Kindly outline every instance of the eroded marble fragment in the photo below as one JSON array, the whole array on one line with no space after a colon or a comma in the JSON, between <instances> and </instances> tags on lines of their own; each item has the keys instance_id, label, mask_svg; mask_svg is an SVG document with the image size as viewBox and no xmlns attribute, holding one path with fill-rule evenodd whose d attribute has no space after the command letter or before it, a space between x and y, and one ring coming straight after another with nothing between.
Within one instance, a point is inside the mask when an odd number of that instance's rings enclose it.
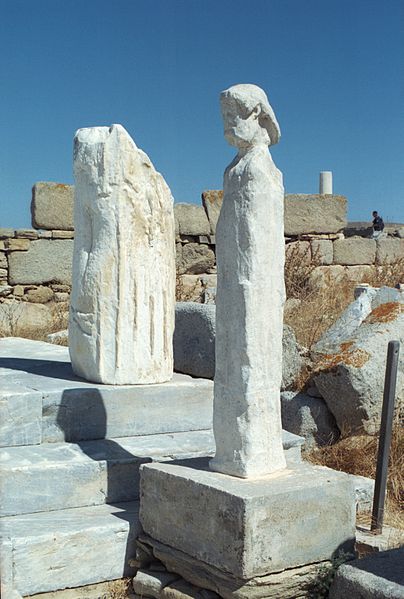
<instances>
[{"instance_id":1,"label":"eroded marble fragment","mask_svg":"<svg viewBox=\"0 0 404 599\"><path fill-rule=\"evenodd\" d=\"M175 254L173 200L171 193L162 176L156 171L147 155L139 149L121 125L81 129L76 133L74 145L75 203L75 232L72 287L69 332L71 362L75 373L91 381L112 384L139 384L165 382L171 378L173 370L172 337L174 325L175 293Z\"/></svg>"},{"instance_id":2,"label":"eroded marble fragment","mask_svg":"<svg viewBox=\"0 0 404 599\"><path fill-rule=\"evenodd\" d=\"M238 148L238 154L224 173L224 199L216 231L216 251L218 271L216 306L216 370L214 382L214 431L217 451L210 464L212 469L227 474L246 478L263 476L285 467L281 433L280 390L282 374L282 345L284 290L284 255L283 212L284 192L281 172L275 167L267 146L278 142L280 135L279 127L265 93L255 85L236 85L221 93L221 106L227 142Z\"/></svg>"}]
</instances>

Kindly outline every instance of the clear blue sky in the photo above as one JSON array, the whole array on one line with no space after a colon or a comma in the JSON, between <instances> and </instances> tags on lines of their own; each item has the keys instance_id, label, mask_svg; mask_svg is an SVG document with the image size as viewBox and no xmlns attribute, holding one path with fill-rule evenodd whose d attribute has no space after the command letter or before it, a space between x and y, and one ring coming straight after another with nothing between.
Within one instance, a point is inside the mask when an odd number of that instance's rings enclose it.
<instances>
[{"instance_id":1,"label":"clear blue sky","mask_svg":"<svg viewBox=\"0 0 404 599\"><path fill-rule=\"evenodd\" d=\"M25 227L30 225L29 209L33 182L43 180L72 183L72 139L77 128L121 123L165 177L177 202L198 202L203 189L221 188L223 171L235 151L224 142L218 99L219 91L235 83L255 83L266 90L282 130L282 140L271 151L276 163L283 173L287 193L317 193L319 170L333 170L335 192L348 196L350 220L369 220L371 210L378 209L387 220L404 222L404 82L404 0L155 0L0 0L0 112L2 136L0 146L0 226Z\"/></svg>"}]
</instances>

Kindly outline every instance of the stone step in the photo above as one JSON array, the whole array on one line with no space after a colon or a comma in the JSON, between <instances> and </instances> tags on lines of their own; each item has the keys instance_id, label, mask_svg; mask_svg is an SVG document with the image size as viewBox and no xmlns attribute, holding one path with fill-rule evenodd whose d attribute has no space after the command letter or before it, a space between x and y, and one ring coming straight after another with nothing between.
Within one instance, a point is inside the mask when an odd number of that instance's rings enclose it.
<instances>
[{"instance_id":1,"label":"stone step","mask_svg":"<svg viewBox=\"0 0 404 599\"><path fill-rule=\"evenodd\" d=\"M191 431L178 433L150 435L126 438L89 441L77 443L52 443L33 446L2 448L0 452L0 516L6 516L71 508L134 500L139 496L139 468L142 463L209 456L214 454L215 445L212 431ZM289 462L300 462L300 450L303 439L285 431L283 435L285 453Z\"/></svg>"},{"instance_id":2,"label":"stone step","mask_svg":"<svg viewBox=\"0 0 404 599\"><path fill-rule=\"evenodd\" d=\"M7 517L1 520L0 566L1 570L1 597L5 599L59 590L69 587L77 587L133 575L135 570L129 565L129 560L134 557L135 550L134 541L140 531L138 515L139 509L139 502L129 502L113 505L105 505Z\"/></svg>"},{"instance_id":3,"label":"stone step","mask_svg":"<svg viewBox=\"0 0 404 599\"><path fill-rule=\"evenodd\" d=\"M17 338L0 339L0 447L33 445L43 443L68 441L73 442L100 439L109 439L141 435L210 429L212 425L213 397L213 381L205 379L195 379L187 375L174 373L172 381L160 384L128 386L101 385L82 380L73 373L67 348L37 341Z\"/></svg>"}]
</instances>

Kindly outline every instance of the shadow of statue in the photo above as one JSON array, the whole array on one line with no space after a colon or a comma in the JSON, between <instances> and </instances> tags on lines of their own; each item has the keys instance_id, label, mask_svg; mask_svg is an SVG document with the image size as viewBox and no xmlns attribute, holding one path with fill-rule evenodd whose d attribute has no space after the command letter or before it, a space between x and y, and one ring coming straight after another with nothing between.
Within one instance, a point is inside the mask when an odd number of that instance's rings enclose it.
<instances>
[{"instance_id":1,"label":"shadow of statue","mask_svg":"<svg viewBox=\"0 0 404 599\"><path fill-rule=\"evenodd\" d=\"M116 512L112 512L114 516L128 523L128 533L126 545L124 562L120 570L123 576L129 576L134 574L134 568L129 565L129 560L135 556L135 541L140 531L138 520L136 516L137 508L133 503L139 497L139 463L150 462L152 458L136 456L122 446L118 440L108 438L108 416L101 390L94 388L76 388L65 390L58 406L56 425L60 439L68 443L73 443L80 448L81 452L99 464L101 475L101 485L105 498L105 503L117 508Z\"/></svg>"}]
</instances>

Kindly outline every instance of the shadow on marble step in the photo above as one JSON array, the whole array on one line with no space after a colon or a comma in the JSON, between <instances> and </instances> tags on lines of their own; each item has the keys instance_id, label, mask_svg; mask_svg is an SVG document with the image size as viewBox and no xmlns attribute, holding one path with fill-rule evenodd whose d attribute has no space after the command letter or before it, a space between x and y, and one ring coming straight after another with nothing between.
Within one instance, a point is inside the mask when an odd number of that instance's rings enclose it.
<instances>
[{"instance_id":1,"label":"shadow on marble step","mask_svg":"<svg viewBox=\"0 0 404 599\"><path fill-rule=\"evenodd\" d=\"M78 587L133 575L134 571L129 562L135 555L135 540L140 532L138 501L119 504L70 509L36 514L32 514L3 518L1 522L2 541L0 545L0 557L2 592L1 597L7 599L15 596L14 591L23 596L59 590L69 587Z\"/></svg>"},{"instance_id":2,"label":"shadow on marble step","mask_svg":"<svg viewBox=\"0 0 404 599\"><path fill-rule=\"evenodd\" d=\"M0 449L0 474L2 481L0 488L0 516L9 516L19 514L30 513L134 500L139 496L140 465L152 461L164 461L212 456L216 450L212 431L207 430L133 437L127 438L81 442L77 444L67 443L56 443L22 447L13 447ZM286 457L289 463L295 463L301 461L300 450L303 439L283 430L283 443Z\"/></svg>"},{"instance_id":3,"label":"shadow on marble step","mask_svg":"<svg viewBox=\"0 0 404 599\"><path fill-rule=\"evenodd\" d=\"M213 382L205 379L195 379L187 375L174 373L172 380L162 384L122 386L102 385L89 382L73 375L67 348L41 342L12 338L0 340L0 447L34 445L43 442L70 442L184 431L210 429L212 424L213 398Z\"/></svg>"}]
</instances>

